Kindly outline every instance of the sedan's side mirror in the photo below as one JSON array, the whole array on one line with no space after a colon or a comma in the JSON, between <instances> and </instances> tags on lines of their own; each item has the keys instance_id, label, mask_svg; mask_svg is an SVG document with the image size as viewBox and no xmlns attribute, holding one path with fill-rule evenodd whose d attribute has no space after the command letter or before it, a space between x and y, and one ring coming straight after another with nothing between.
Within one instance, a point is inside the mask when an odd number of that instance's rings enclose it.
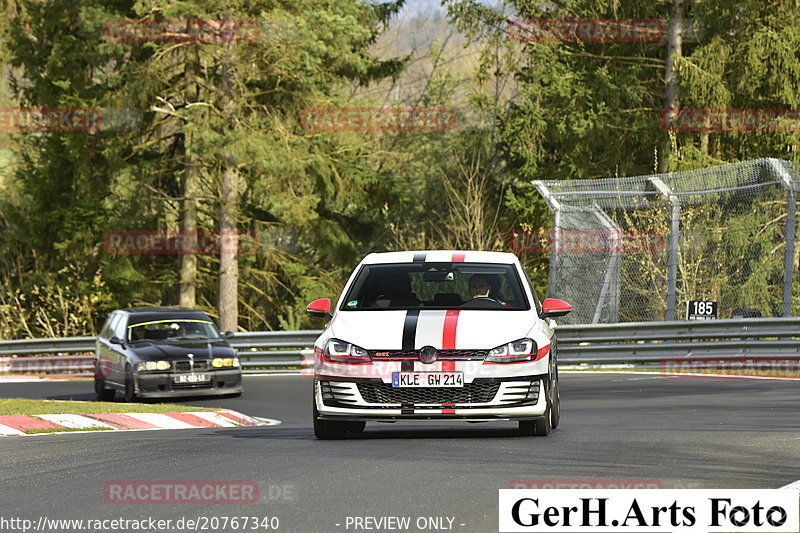
<instances>
[{"instance_id":1,"label":"sedan's side mirror","mask_svg":"<svg viewBox=\"0 0 800 533\"><path fill-rule=\"evenodd\" d=\"M539 313L539 317L543 319L546 318L553 318L563 316L567 314L572 310L572 306L565 301L553 298L546 298L541 305L541 310Z\"/></svg>"},{"instance_id":2,"label":"sedan's side mirror","mask_svg":"<svg viewBox=\"0 0 800 533\"><path fill-rule=\"evenodd\" d=\"M234 337L234 332L230 331L227 331L222 334L222 337L225 341Z\"/></svg>"},{"instance_id":3,"label":"sedan's side mirror","mask_svg":"<svg viewBox=\"0 0 800 533\"><path fill-rule=\"evenodd\" d=\"M124 346L124 342L118 337L117 336L113 336L109 339L109 343L118 345L123 346Z\"/></svg>"},{"instance_id":4,"label":"sedan's side mirror","mask_svg":"<svg viewBox=\"0 0 800 533\"><path fill-rule=\"evenodd\" d=\"M331 307L331 299L326 298L313 301L308 305L306 310L311 316L319 318L324 318L331 319L333 315L330 313Z\"/></svg>"}]
</instances>

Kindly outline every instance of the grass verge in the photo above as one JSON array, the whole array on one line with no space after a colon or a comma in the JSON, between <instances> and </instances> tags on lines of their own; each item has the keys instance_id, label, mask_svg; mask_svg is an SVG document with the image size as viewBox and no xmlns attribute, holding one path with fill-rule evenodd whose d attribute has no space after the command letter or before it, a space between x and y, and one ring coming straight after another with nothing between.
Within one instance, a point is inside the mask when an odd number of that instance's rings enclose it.
<instances>
[{"instance_id":1,"label":"grass verge","mask_svg":"<svg viewBox=\"0 0 800 533\"><path fill-rule=\"evenodd\" d=\"M129 403L81 401L35 400L15 398L0 399L0 416L9 415L65 414L91 414L114 413L154 413L212 411L220 410L216 408L208 408L166 403Z\"/></svg>"}]
</instances>

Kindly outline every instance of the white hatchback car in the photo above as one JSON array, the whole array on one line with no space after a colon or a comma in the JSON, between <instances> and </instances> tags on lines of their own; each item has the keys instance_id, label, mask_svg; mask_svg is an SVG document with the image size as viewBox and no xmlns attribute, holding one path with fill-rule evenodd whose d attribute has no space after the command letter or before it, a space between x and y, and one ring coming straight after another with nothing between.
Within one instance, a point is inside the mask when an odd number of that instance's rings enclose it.
<instances>
[{"instance_id":1,"label":"white hatchback car","mask_svg":"<svg viewBox=\"0 0 800 533\"><path fill-rule=\"evenodd\" d=\"M315 300L306 308L311 315L331 319L315 346L313 424L317 439L342 438L346 433L363 431L366 421L427 420L458 419L468 421L517 420L522 434L546 436L558 425L560 416L555 323L551 318L567 314L572 308L562 300L546 299L540 304L526 274L515 254L478 251L410 251L369 254L353 271L333 312L330 299Z\"/></svg>"}]
</instances>

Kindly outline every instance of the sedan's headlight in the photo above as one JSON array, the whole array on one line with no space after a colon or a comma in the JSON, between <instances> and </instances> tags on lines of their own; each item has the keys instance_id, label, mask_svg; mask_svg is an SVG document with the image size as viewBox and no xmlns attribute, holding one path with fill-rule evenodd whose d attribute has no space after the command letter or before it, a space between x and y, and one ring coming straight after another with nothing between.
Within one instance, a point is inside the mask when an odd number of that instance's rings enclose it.
<instances>
[{"instance_id":1,"label":"sedan's headlight","mask_svg":"<svg viewBox=\"0 0 800 533\"><path fill-rule=\"evenodd\" d=\"M216 368L233 367L239 367L240 365L238 358L234 357L228 357L224 358L212 358L212 366Z\"/></svg>"},{"instance_id":2,"label":"sedan's headlight","mask_svg":"<svg viewBox=\"0 0 800 533\"><path fill-rule=\"evenodd\" d=\"M136 371L157 371L169 370L171 367L170 361L152 361L140 362L136 364Z\"/></svg>"},{"instance_id":3,"label":"sedan's headlight","mask_svg":"<svg viewBox=\"0 0 800 533\"><path fill-rule=\"evenodd\" d=\"M489 351L484 362L501 363L515 363L535 360L537 353L537 347L535 342L529 338L524 338L497 347Z\"/></svg>"},{"instance_id":4,"label":"sedan's headlight","mask_svg":"<svg viewBox=\"0 0 800 533\"><path fill-rule=\"evenodd\" d=\"M329 339L323 352L323 357L325 361L339 363L360 364L372 362L368 351L356 345L336 339Z\"/></svg>"}]
</instances>

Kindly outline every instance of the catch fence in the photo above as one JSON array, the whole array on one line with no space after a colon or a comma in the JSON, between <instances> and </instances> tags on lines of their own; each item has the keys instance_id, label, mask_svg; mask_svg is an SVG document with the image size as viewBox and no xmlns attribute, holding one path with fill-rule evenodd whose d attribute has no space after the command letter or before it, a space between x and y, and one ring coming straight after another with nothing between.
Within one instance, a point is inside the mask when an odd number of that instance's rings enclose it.
<instances>
[{"instance_id":1,"label":"catch fence","mask_svg":"<svg viewBox=\"0 0 800 533\"><path fill-rule=\"evenodd\" d=\"M550 253L548 295L570 301L575 311L560 321L569 324L587 324L673 320L684 319L688 302L713 302L717 318L797 316L800 309L800 277L798 273L797 194L800 177L800 165L779 159L760 159L690 171L623 178L533 182L553 213L553 230L544 236ZM517 248L523 252L540 246L533 231L517 237Z\"/></svg>"}]
</instances>

